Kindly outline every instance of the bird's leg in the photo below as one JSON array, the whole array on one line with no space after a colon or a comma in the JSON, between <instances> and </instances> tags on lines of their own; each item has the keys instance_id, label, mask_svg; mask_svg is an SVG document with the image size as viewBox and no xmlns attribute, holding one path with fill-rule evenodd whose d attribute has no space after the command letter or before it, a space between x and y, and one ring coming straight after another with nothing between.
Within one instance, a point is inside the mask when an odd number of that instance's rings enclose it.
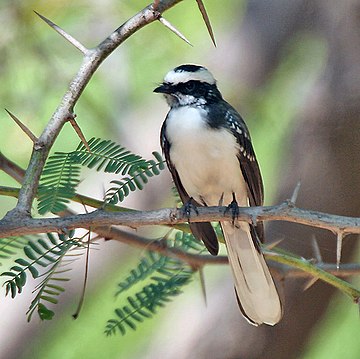
<instances>
[{"instance_id":1,"label":"bird's leg","mask_svg":"<svg viewBox=\"0 0 360 359\"><path fill-rule=\"evenodd\" d=\"M197 215L199 214L196 206L192 197L185 203L184 203L181 209L183 215L187 217L188 222L190 222L191 213L193 210L196 214Z\"/></svg>"},{"instance_id":2,"label":"bird's leg","mask_svg":"<svg viewBox=\"0 0 360 359\"><path fill-rule=\"evenodd\" d=\"M224 212L224 214L228 214L226 213L231 212L232 216L232 222L233 226L235 224L235 220L238 218L239 212L239 208L238 204L236 200L235 194L233 191L232 196L233 194L233 199L231 203L227 206Z\"/></svg>"}]
</instances>

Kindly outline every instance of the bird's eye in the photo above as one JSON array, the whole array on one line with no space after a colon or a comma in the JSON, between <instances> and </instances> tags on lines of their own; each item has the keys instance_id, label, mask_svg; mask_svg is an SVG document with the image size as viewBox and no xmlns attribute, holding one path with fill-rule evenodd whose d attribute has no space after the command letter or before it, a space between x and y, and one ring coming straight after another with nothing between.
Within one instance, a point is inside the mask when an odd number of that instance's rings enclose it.
<instances>
[{"instance_id":1,"label":"bird's eye","mask_svg":"<svg viewBox=\"0 0 360 359\"><path fill-rule=\"evenodd\" d=\"M190 92L194 90L195 90L196 85L195 84L193 81L188 81L190 82L185 83L185 89Z\"/></svg>"}]
</instances>

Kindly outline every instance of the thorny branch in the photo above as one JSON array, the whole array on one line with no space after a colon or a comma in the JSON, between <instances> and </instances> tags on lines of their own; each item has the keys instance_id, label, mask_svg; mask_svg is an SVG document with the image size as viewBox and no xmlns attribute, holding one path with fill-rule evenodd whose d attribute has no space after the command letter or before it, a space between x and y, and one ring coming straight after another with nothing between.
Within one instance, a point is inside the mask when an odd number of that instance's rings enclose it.
<instances>
[{"instance_id":1,"label":"thorny branch","mask_svg":"<svg viewBox=\"0 0 360 359\"><path fill-rule=\"evenodd\" d=\"M64 229L69 229L82 228L89 229L95 226L108 226L113 225L126 226L134 228L152 225L173 225L183 223L187 221L187 217L181 210L167 208L163 209L148 211L142 211L110 212L102 210L96 210L87 214L82 214L58 218L21 218L21 227L18 222L4 218L0 223L0 238L9 236L53 232L58 232ZM337 233L341 229L342 234L360 234L360 218L355 218L329 214L315 211L300 209L285 202L278 205L272 206L239 208L238 220L250 223L255 223L258 221L284 221L301 224L324 229ZM197 216L191 220L198 222L227 221L232 219L231 214L225 212L226 207L199 207Z\"/></svg>"},{"instance_id":2,"label":"thorny branch","mask_svg":"<svg viewBox=\"0 0 360 359\"><path fill-rule=\"evenodd\" d=\"M7 219L14 217L26 217L30 215L32 203L35 197L41 173L50 150L53 144L65 123L73 116L74 108L80 96L96 70L109 55L121 44L133 34L148 24L159 19L162 13L181 1L182 0L162 0L157 2L156 11L153 8L153 4L149 5L126 22L117 29L96 47L92 49L87 49L77 41L74 42L73 36L67 36L65 32L50 21L45 21L51 26L84 54L82 65L70 84L60 103L40 136L34 144L32 154L24 177L23 184L20 190L16 208L11 211L7 214Z\"/></svg>"},{"instance_id":3,"label":"thorny branch","mask_svg":"<svg viewBox=\"0 0 360 359\"><path fill-rule=\"evenodd\" d=\"M157 0L127 21L93 49L88 49L77 40L42 15L38 14L44 21L83 53L83 63L71 82L67 91L39 138L32 135L14 116L9 114L18 123L34 142L33 152L28 167L25 172L19 168L0 153L0 168L23 184L20 189L0 188L0 194L18 198L17 206L0 221L0 238L17 235L57 232L62 232L77 228L84 228L94 231L104 238L117 240L137 246L146 247L169 256L175 256L189 262L195 268L199 268L208 263L227 263L227 258L222 256L196 255L184 252L176 248L169 247L161 241L151 241L111 226L116 225L135 227L146 225L173 225L186 222L182 212L174 209L164 209L146 212L132 211L108 212L99 210L86 214L75 214L63 213L63 217L34 219L30 215L32 203L36 195L40 176L52 145L66 122L73 117L74 107L93 74L106 58L122 43L134 33L151 22L159 20L179 36L184 39L175 27L162 18L162 13L183 0ZM355 264L342 265L339 267L341 244L342 237L350 233L360 233L360 218L352 218L305 210L295 207L293 198L297 198L295 192L292 200L277 206L265 207L241 208L238 219L251 223L261 221L282 220L326 229L338 235L337 265L322 263L316 265L306 260L268 251L264 248L266 257L271 260L272 271L279 272L281 276L289 275L296 276L312 276L320 278L337 287L356 301L360 300L360 292L350 284L342 281L332 275L343 276L360 272L360 266ZM224 215L224 207L199 208L196 222L232 220L228 215ZM214 39L209 21L202 1L197 1L213 41ZM99 209L97 200L77 195L77 200L87 200L89 205Z\"/></svg>"},{"instance_id":4,"label":"thorny branch","mask_svg":"<svg viewBox=\"0 0 360 359\"><path fill-rule=\"evenodd\" d=\"M227 264L227 258L223 256L215 257L208 255L197 255L184 252L178 249L169 247L162 241L150 240L110 226L116 224L134 227L144 225L168 224L173 225L177 222L184 222L188 219L183 217L182 212L171 209L165 209L148 212L143 212L126 209L116 206L110 206L110 212L97 210L89 214L77 215L70 213L63 213L61 218L36 220L29 218L19 226L13 226L9 223L0 224L0 236L7 236L11 234L24 235L24 234L55 231L59 232L82 226L88 228L107 239L117 240L130 245L149 249L170 256L174 256L188 262L195 267L200 267L206 264ZM299 209L294 206L295 195L289 200L277 206L268 207L242 208L239 214L239 220L243 219L249 222L256 222L256 220L278 220L291 221L295 223L301 223L325 229L338 233L339 229L353 233L360 233L360 219L352 218ZM323 263L316 241L312 237L314 244L314 255L316 267L340 277L356 274L360 272L360 264L344 264L339 268L334 264ZM281 256L266 252L267 257L272 259L271 268L276 271L280 277L291 276L311 276L306 270L274 262L281 262ZM222 207L213 207L211 208L198 208L200 214L196 216L196 220L227 220ZM72 200L94 208L102 208L103 203L101 201L77 194ZM0 195L17 197L19 189L0 186ZM12 171L18 175L14 176L20 183L25 172L15 164L11 163ZM0 169L7 170L9 161L2 154L0 164ZM298 192L299 184L294 192ZM307 265L312 266L309 261Z\"/></svg>"}]
</instances>

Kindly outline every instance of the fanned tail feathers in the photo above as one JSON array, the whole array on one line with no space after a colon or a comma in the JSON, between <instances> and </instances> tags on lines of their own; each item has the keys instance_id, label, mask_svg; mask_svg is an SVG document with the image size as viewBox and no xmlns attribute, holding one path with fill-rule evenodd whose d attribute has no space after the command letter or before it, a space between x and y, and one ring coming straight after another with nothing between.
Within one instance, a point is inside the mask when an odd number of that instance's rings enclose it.
<instances>
[{"instance_id":1,"label":"fanned tail feathers","mask_svg":"<svg viewBox=\"0 0 360 359\"><path fill-rule=\"evenodd\" d=\"M235 283L235 289L240 309L247 320L252 324L257 326L263 323L270 325L274 325L279 322L282 316L282 308L278 293L267 265L261 252L260 248L255 246L257 239L252 239L251 232L255 235L255 231L250 230L250 225L246 223L237 223L235 226L231 223L223 223L222 226L228 253L229 260Z\"/></svg>"}]
</instances>

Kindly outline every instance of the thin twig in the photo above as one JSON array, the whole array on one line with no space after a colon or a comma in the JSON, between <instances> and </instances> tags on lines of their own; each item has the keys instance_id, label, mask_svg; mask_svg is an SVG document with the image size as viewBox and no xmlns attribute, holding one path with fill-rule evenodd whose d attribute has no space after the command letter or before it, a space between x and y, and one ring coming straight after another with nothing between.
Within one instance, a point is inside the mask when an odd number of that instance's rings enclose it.
<instances>
[{"instance_id":1,"label":"thin twig","mask_svg":"<svg viewBox=\"0 0 360 359\"><path fill-rule=\"evenodd\" d=\"M301 258L294 257L276 253L272 252L266 252L266 257L272 260L303 270L307 273L326 282L331 285L337 288L350 297L351 297L354 302L358 302L360 297L360 291L350 283L346 282L331 274L312 264L308 261Z\"/></svg>"},{"instance_id":2,"label":"thin twig","mask_svg":"<svg viewBox=\"0 0 360 359\"><path fill-rule=\"evenodd\" d=\"M92 230L105 238L118 241L140 248L145 248L148 250L155 251L164 255L178 258L186 262L193 267L201 268L205 265L224 265L228 264L228 260L227 256L214 256L206 254L201 255L185 252L178 248L169 247L162 241L149 240L134 233L127 232L125 236L123 231L117 228L111 227L97 227ZM313 275L297 267L292 267L290 262L283 263L278 260L281 256L278 252L274 257L273 252L268 251L266 246L262 246L265 256L269 261L269 265L272 270L276 272L280 272L282 277L288 277L305 278ZM345 277L353 275L358 275L360 272L360 264L343 264L338 271L336 265L328 263L314 264L309 261L302 260L307 265L320 269L338 277ZM292 260L293 256L288 255L283 261L288 257Z\"/></svg>"},{"instance_id":3,"label":"thin twig","mask_svg":"<svg viewBox=\"0 0 360 359\"><path fill-rule=\"evenodd\" d=\"M63 228L73 229L78 228L84 228L88 229L93 226L110 225L118 225L127 226L133 228L150 225L173 225L189 221L181 210L177 210L172 208L166 208L157 210L149 211L115 212L109 212L101 210L94 211L88 214L82 214L60 218L39 218L21 217L21 227L19 223L20 218L14 213L10 213L2 220L0 220L0 238L15 235L19 235L41 233L45 233L53 231L59 231ZM260 221L286 221L324 229L334 232L338 232L341 227L342 234L348 234L353 233L360 234L360 218L347 217L302 209L290 206L286 202L276 206L254 207L245 207L239 208L238 220L252 224L252 219L256 218ZM198 207L198 214L191 220L195 222L207 222L218 221L220 222L232 220L231 213L224 214L225 207L216 207Z\"/></svg>"},{"instance_id":4,"label":"thin twig","mask_svg":"<svg viewBox=\"0 0 360 359\"><path fill-rule=\"evenodd\" d=\"M19 195L17 206L12 211L8 212L9 216L15 215L18 217L25 218L30 215L33 201L36 195L40 177L51 148L62 128L67 121L83 91L97 69L108 56L121 44L133 34L145 26L157 20L162 13L181 1L182 0L162 0L158 2L157 11L154 11L151 4L136 14L117 29L96 47L90 50L85 49L77 40L72 41L70 37L61 32L58 27L49 20L39 14L39 16L57 31L85 54L83 60L81 67L70 83L68 90L64 95L60 103L43 131L34 147Z\"/></svg>"},{"instance_id":5,"label":"thin twig","mask_svg":"<svg viewBox=\"0 0 360 359\"><path fill-rule=\"evenodd\" d=\"M25 171L20 167L16 164L10 160L4 155L0 152L0 169L16 180L17 182L22 183L24 176ZM18 194L15 196L18 197Z\"/></svg>"},{"instance_id":6,"label":"thin twig","mask_svg":"<svg viewBox=\"0 0 360 359\"><path fill-rule=\"evenodd\" d=\"M91 237L91 232L89 231L88 233L88 237L86 250L85 267L84 279L83 286L78 306L73 316L74 319L77 319L82 308L85 297L85 293L88 279L89 266L89 262L90 246L91 240L90 235Z\"/></svg>"}]
</instances>

